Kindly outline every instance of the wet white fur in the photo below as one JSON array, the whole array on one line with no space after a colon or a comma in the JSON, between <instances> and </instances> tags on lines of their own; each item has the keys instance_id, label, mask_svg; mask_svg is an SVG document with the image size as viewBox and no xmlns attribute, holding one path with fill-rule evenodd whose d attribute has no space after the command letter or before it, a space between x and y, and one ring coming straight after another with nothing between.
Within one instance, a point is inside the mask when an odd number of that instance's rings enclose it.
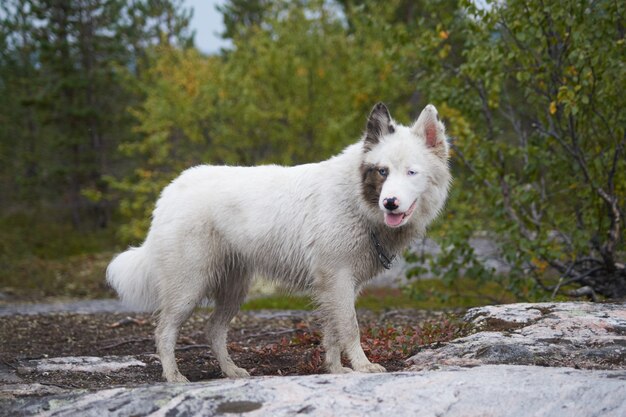
<instances>
[{"instance_id":1,"label":"wet white fur","mask_svg":"<svg viewBox=\"0 0 626 417\"><path fill-rule=\"evenodd\" d=\"M207 330L214 352L222 370L228 377L248 376L247 372L233 363L226 349L226 337L228 325L244 300L252 277L258 274L277 280L290 287L310 290L323 315L325 365L330 372L349 372L340 362L341 352L346 354L354 370L366 372L381 372L385 369L368 361L361 347L354 303L361 286L382 269L370 240L370 231L375 231L388 253L397 253L424 230L444 205L450 180L446 157L436 157L425 143L418 121L412 128L395 125L395 133L387 135L368 153L363 152L363 140L350 146L340 154L323 162L290 167L269 165L256 167L198 166L185 171L163 190L155 208L151 227L143 246L130 249L113 259L107 270L107 280L124 301L159 313L156 340L165 378L171 382L187 381L176 365L174 351L179 329L202 299L208 297L216 302ZM368 162L388 164L391 174L383 192L398 197L404 206L418 199L418 207L406 224L394 232L383 224L383 211L364 201L361 189L361 166L365 157ZM403 174L409 166L420 172L416 178L406 178ZM441 129L441 139L447 153L444 133ZM431 105L423 111L435 111ZM428 118L427 122L441 124Z\"/></svg>"},{"instance_id":2,"label":"wet white fur","mask_svg":"<svg viewBox=\"0 0 626 417\"><path fill-rule=\"evenodd\" d=\"M436 131L446 156L448 152L448 144L445 138L445 129L443 124L437 120L437 112L434 106L429 105L424 110L416 122L410 127L399 125L394 125L394 133L383 136L378 145L365 155L365 161L371 164L389 168L388 176L383 186L379 200L379 206L382 212L385 212L384 199L396 197L400 206L392 212L397 213L406 213L418 196L423 195L431 185L433 180L440 179L443 174L441 170L441 160L437 155L430 151L427 143L423 140L415 140L415 136L423 137L426 124L430 123ZM436 200L445 200L448 188L436 187L433 191L441 193ZM427 225L433 220L422 216L419 220ZM411 219L405 219L401 225L405 223ZM434 165L439 169L433 170ZM431 213L437 215L436 210Z\"/></svg>"}]
</instances>

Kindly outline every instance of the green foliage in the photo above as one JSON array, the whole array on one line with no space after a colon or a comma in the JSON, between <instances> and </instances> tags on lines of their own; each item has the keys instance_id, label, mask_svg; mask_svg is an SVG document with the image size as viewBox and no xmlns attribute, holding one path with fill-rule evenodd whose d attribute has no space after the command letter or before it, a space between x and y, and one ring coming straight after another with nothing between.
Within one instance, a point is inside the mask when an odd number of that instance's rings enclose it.
<instances>
[{"instance_id":1,"label":"green foliage","mask_svg":"<svg viewBox=\"0 0 626 417\"><path fill-rule=\"evenodd\" d=\"M626 7L616 2L569 2L509 1L504 3L488 1L488 8L479 9L473 2L466 2L468 18L451 22L450 38L462 33L460 49L451 48L449 53L460 57L458 65L446 65L441 59L429 62L430 71L424 70L420 85L429 86L428 97L437 103L445 103L443 114L448 120L455 140L456 160L463 163L462 177L456 182L449 205L452 211L440 225L446 254L440 260L452 276L461 273L482 279L499 279L480 267L467 243L474 230L488 230L500 244L503 258L512 265L512 271L504 278L511 290L517 291L527 286L529 272L541 288L557 294L563 282L588 287L587 294L599 293L612 297L625 295L623 260L623 238L620 225L626 198L624 156L626 120L623 95L615 86L625 84L623 23ZM430 47L419 51L426 56L437 56L447 49L449 40L432 31ZM549 284L552 269L561 279L559 285Z\"/></svg>"},{"instance_id":2,"label":"green foliage","mask_svg":"<svg viewBox=\"0 0 626 417\"><path fill-rule=\"evenodd\" d=\"M114 206L127 221L118 234L124 242L138 243L145 235L154 203L163 187L183 170L197 164L296 164L322 160L355 141L362 131L367 112L376 101L389 103L397 120L407 122L429 101L437 106L453 140L452 167L456 178L447 209L430 234L442 245L442 254L428 264L441 281L416 281L409 292L419 303L469 305L487 300L539 299L560 294L618 297L626 295L623 227L626 196L626 114L621 85L626 85L624 25L626 5L608 0L574 2L437 0L419 1L231 0L220 7L233 48L207 58L191 47L192 38L187 28L191 14L181 7L182 1L117 0L105 1L10 0L0 3L0 177L3 217L25 206L64 207L76 226L86 217L99 226L107 226ZM67 248L52 239L16 239L24 229L9 227L1 255L5 266L17 251L22 267L30 257L52 261L82 254L74 245L85 245L83 252L93 252L88 237L76 235L62 224L54 232L37 220L33 227L44 231L36 236L68 234ZM503 276L485 268L467 242L478 234L494 240L512 271ZM484 292L465 298L459 293L476 287Z\"/></svg>"},{"instance_id":3,"label":"green foliage","mask_svg":"<svg viewBox=\"0 0 626 417\"><path fill-rule=\"evenodd\" d=\"M192 39L186 31L190 15L182 9L180 0L155 1L149 0L7 0L0 2L0 161L0 291L23 296L110 296L103 279L105 267L117 243L112 228L108 228L113 204L104 176L126 172L128 164L136 165L117 153L117 143L135 135L127 108L142 98L135 88L135 78L145 67L145 51L157 44L175 44L182 47L189 46Z\"/></svg>"},{"instance_id":4,"label":"green foliage","mask_svg":"<svg viewBox=\"0 0 626 417\"><path fill-rule=\"evenodd\" d=\"M393 31L389 30L382 36L369 28L383 23L362 16L354 18L353 25L360 29L352 36L346 36L347 29L339 17L322 0L302 3L277 2L267 10L262 24L240 27L233 40L235 49L221 58L200 56L197 51L166 47L154 49L152 65L141 77L140 88L146 99L131 110L138 123L136 130L140 135L120 146L127 155L144 159L133 174L123 179L110 179L110 184L121 193L121 212L132 221L120 233L125 240L137 240L145 236L154 202L163 186L185 168L203 162L216 164L303 163L325 159L356 140L362 132L365 116L374 102L383 100L394 105L394 113L401 118L407 116L406 94L411 90L408 79L398 62L399 47L395 46Z\"/></svg>"},{"instance_id":5,"label":"green foliage","mask_svg":"<svg viewBox=\"0 0 626 417\"><path fill-rule=\"evenodd\" d=\"M266 15L271 7L272 0L227 0L222 4L216 5L216 9L223 15L223 20L225 29L222 35L223 38L230 39L237 37L246 36L247 28L251 26L259 26L264 20Z\"/></svg>"},{"instance_id":6,"label":"green foliage","mask_svg":"<svg viewBox=\"0 0 626 417\"><path fill-rule=\"evenodd\" d=\"M61 297L79 297L94 298L111 297L112 293L104 281L104 271L113 254L112 250L116 241L113 229L104 229L88 232L76 232L71 225L58 221L58 217L49 212L20 212L0 218L0 292L25 300L44 296Z\"/></svg>"},{"instance_id":7,"label":"green foliage","mask_svg":"<svg viewBox=\"0 0 626 417\"><path fill-rule=\"evenodd\" d=\"M623 242L617 216L606 210L624 201L623 139L622 97L614 87L614 80L623 80L623 40L617 28L625 10L615 3L552 3L512 1L480 9L472 2L429 2L418 6L399 0L382 4L373 2L342 2L343 14L331 3L316 0L297 2L229 2L223 9L234 48L218 57L202 57L193 51L165 48L155 51L155 60L142 85L146 100L134 109L140 140L123 144L123 149L148 158L134 175L112 184L124 193L122 212L136 220L122 233L127 240L144 237L153 201L162 187L182 169L197 162L240 164L276 163L293 164L323 159L353 141L371 104L382 99L392 105L401 121L427 102L435 103L449 126L448 133L455 139L453 163L457 179L452 191L448 212L431 232L443 245L443 254L431 262L431 269L450 287L462 275L483 288L498 281L509 296L526 299L541 298L541 287L555 293L562 289L544 280L562 278L563 289L572 289L571 284L590 285L605 296L613 293L583 278L590 265L577 264L582 258L603 266L602 273L621 275L618 246ZM505 276L498 276L479 262L468 242L479 231L499 243L502 257L513 269Z\"/></svg>"},{"instance_id":8,"label":"green foliage","mask_svg":"<svg viewBox=\"0 0 626 417\"><path fill-rule=\"evenodd\" d=\"M438 278L414 280L404 290L406 298L413 300L413 308L433 310L462 309L491 304L499 304L512 303L521 300L532 302L543 301L542 297L534 291L533 282L529 280L519 283L512 283L503 276L496 280L490 279L472 278L466 271L460 271L458 275L449 280ZM434 258L432 262L437 262Z\"/></svg>"},{"instance_id":9,"label":"green foliage","mask_svg":"<svg viewBox=\"0 0 626 417\"><path fill-rule=\"evenodd\" d=\"M216 85L211 82L220 76L215 65L220 61L215 58L205 58L195 49L180 49L164 45L154 48L147 58L151 63L136 82L136 87L145 100L129 110L137 122L134 128L135 135L122 142L119 149L127 158L139 160L131 174L123 178L108 176L107 181L120 197L119 212L130 221L119 229L123 240L136 241L143 237L149 225L150 217L157 196L167 183L184 169L209 159L213 148L207 145L209 124L215 108L212 104L216 96Z\"/></svg>"},{"instance_id":10,"label":"green foliage","mask_svg":"<svg viewBox=\"0 0 626 417\"><path fill-rule=\"evenodd\" d=\"M63 204L74 226L106 226L110 218L107 184L102 177L118 170L123 166L115 151L119 140L132 135L127 107L139 98L133 91L133 71L141 70L145 48L158 43L175 43L182 46L189 45L190 39L185 30L190 14L178 10L181 1L113 0L78 0L66 1L44 0L8 0L0 5L0 149L3 161L0 172L7 207L32 204L44 206Z\"/></svg>"},{"instance_id":11,"label":"green foliage","mask_svg":"<svg viewBox=\"0 0 626 417\"><path fill-rule=\"evenodd\" d=\"M247 164L263 162L290 164L308 162L330 156L355 140L363 129L363 120L373 103L381 98L394 104L408 91L406 76L395 62L398 48L394 46L392 35L372 36L371 31L359 30L352 36L346 36L346 28L337 15L322 0L299 3L277 2L262 25L247 27L250 36L234 37L235 49L226 60L219 104L221 121L216 128L216 137L225 146L231 147L238 162ZM375 24L368 19L362 19L354 23L360 27ZM395 112L403 115L404 107Z\"/></svg>"}]
</instances>

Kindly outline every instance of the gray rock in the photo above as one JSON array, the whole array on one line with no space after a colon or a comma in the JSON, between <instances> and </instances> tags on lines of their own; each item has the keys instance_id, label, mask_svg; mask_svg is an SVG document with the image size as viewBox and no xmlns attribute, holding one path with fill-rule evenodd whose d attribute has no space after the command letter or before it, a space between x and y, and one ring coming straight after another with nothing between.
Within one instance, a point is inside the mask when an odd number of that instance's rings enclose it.
<instances>
[{"instance_id":1,"label":"gray rock","mask_svg":"<svg viewBox=\"0 0 626 417\"><path fill-rule=\"evenodd\" d=\"M11 383L18 383L22 382L22 379L16 375L15 369L9 367L2 363L0 363L0 387L2 387L1 383L2 384Z\"/></svg>"},{"instance_id":2,"label":"gray rock","mask_svg":"<svg viewBox=\"0 0 626 417\"><path fill-rule=\"evenodd\" d=\"M477 333L453 341L437 349L426 349L409 359L410 372L375 374L316 375L296 377L258 377L234 380L226 379L180 385L164 384L136 387L122 387L93 392L77 391L60 386L25 383L7 367L0 370L5 377L0 389L0 416L30 415L55 416L121 416L134 415L177 416L200 415L290 416L304 414L327 416L359 415L378 416L555 416L626 416L626 304L566 303L542 303L482 307L469 310L464 318L476 327ZM130 366L146 366L132 357L75 357L20 361L19 373L62 371L80 376L81 372L108 372ZM298 312L279 312L270 317L292 316Z\"/></svg>"},{"instance_id":3,"label":"gray rock","mask_svg":"<svg viewBox=\"0 0 626 417\"><path fill-rule=\"evenodd\" d=\"M113 356L95 357L83 356L81 357L70 357L50 358L31 360L21 362L17 370L18 374L23 374L35 372L41 373L54 371L75 372L104 373L114 372L128 367L135 366L145 367L146 364L131 356Z\"/></svg>"},{"instance_id":4,"label":"gray rock","mask_svg":"<svg viewBox=\"0 0 626 417\"><path fill-rule=\"evenodd\" d=\"M15 315L29 315L58 313L64 312L81 314L108 313L141 312L141 310L135 309L115 299L103 299L101 300L86 300L66 302L50 303L11 303L0 305L0 316Z\"/></svg>"},{"instance_id":5,"label":"gray rock","mask_svg":"<svg viewBox=\"0 0 626 417\"><path fill-rule=\"evenodd\" d=\"M12 384L0 385L0 399L11 399L29 396L35 396L56 395L66 393L73 390L53 385L47 384L46 385L37 383L29 384L22 383L24 384Z\"/></svg>"},{"instance_id":6,"label":"gray rock","mask_svg":"<svg viewBox=\"0 0 626 417\"><path fill-rule=\"evenodd\" d=\"M475 308L468 311L464 319L485 330L456 340L436 350L423 350L407 360L411 370L430 369L439 366L453 365L474 366L481 364L513 364L559 366L569 366L578 368L609 369L626 369L626 304L605 304L576 302L562 303L516 304Z\"/></svg>"},{"instance_id":7,"label":"gray rock","mask_svg":"<svg viewBox=\"0 0 626 417\"><path fill-rule=\"evenodd\" d=\"M435 371L411 373L320 375L297 377L262 377L234 380L222 380L181 385L163 384L133 388L119 388L90 393L64 394L41 398L25 397L2 403L2 413L6 415L77 416L144 416L150 414L157 416L215 416L219 415L274 416L314 415L319 416L466 416L585 416L620 417L626 415L626 371L598 371L520 366L488 365L475 368L448 368Z\"/></svg>"},{"instance_id":8,"label":"gray rock","mask_svg":"<svg viewBox=\"0 0 626 417\"><path fill-rule=\"evenodd\" d=\"M419 256L423 256L426 262L419 261L414 263L409 262L402 256L397 256L390 270L384 271L367 284L371 287L401 287L409 284L411 280L427 278L438 278L431 273L428 260L429 257L435 257L442 252L441 247L433 240L429 238L425 238L414 241L407 250ZM477 235L469 240L469 244L472 248L478 260L488 269L493 269L499 273L504 274L510 272L510 267L503 259L500 253L500 247L496 241L486 236ZM411 278L406 277L407 272L416 267L424 268L426 272L421 274L417 277Z\"/></svg>"}]
</instances>

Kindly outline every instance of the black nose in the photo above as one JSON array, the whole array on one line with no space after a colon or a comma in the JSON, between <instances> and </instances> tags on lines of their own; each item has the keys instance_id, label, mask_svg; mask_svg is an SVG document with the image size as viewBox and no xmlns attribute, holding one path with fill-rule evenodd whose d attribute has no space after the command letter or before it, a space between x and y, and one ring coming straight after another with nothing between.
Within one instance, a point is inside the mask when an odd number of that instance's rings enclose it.
<instances>
[{"instance_id":1,"label":"black nose","mask_svg":"<svg viewBox=\"0 0 626 417\"><path fill-rule=\"evenodd\" d=\"M390 198L386 198L383 200L383 204L385 208L391 211L397 209L399 206L399 202L397 198L396 197L392 197Z\"/></svg>"}]
</instances>

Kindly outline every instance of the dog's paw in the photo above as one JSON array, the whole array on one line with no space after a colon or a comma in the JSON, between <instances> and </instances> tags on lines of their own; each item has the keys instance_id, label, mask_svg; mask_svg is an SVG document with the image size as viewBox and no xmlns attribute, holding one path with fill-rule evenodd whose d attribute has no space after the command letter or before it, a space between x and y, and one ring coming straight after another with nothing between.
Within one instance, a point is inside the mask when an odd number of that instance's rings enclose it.
<instances>
[{"instance_id":1,"label":"dog's paw","mask_svg":"<svg viewBox=\"0 0 626 417\"><path fill-rule=\"evenodd\" d=\"M332 367L328 367L328 373L333 374L343 374L355 372L350 368L341 366L334 366Z\"/></svg>"},{"instance_id":2,"label":"dog's paw","mask_svg":"<svg viewBox=\"0 0 626 417\"><path fill-rule=\"evenodd\" d=\"M167 382L172 383L188 383L189 381L186 377L179 372L177 372L170 375L163 375Z\"/></svg>"},{"instance_id":3,"label":"dog's paw","mask_svg":"<svg viewBox=\"0 0 626 417\"><path fill-rule=\"evenodd\" d=\"M369 363L364 365L356 367L355 368L356 371L366 373L381 373L386 372L386 369L382 366L378 364L373 363Z\"/></svg>"},{"instance_id":4,"label":"dog's paw","mask_svg":"<svg viewBox=\"0 0 626 417\"><path fill-rule=\"evenodd\" d=\"M244 369L239 367L230 367L227 369L223 370L223 373L229 378L242 378L249 377L250 375L247 370Z\"/></svg>"}]
</instances>

